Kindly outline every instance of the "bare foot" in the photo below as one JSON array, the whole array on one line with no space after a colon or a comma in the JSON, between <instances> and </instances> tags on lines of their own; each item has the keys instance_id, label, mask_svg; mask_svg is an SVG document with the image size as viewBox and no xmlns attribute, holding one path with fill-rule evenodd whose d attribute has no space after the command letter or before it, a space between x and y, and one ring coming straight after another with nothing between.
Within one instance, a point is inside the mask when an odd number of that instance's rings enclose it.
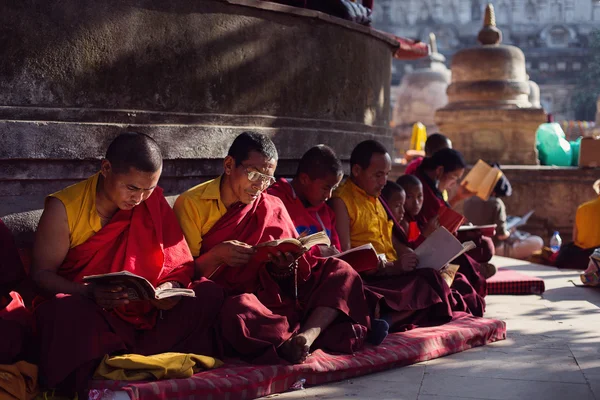
<instances>
[{"instance_id":1,"label":"bare foot","mask_svg":"<svg viewBox=\"0 0 600 400\"><path fill-rule=\"evenodd\" d=\"M310 347L307 343L307 338L303 334L299 334L292 337L282 344L279 350L283 358L292 363L295 364L303 363L307 358L309 354Z\"/></svg>"}]
</instances>

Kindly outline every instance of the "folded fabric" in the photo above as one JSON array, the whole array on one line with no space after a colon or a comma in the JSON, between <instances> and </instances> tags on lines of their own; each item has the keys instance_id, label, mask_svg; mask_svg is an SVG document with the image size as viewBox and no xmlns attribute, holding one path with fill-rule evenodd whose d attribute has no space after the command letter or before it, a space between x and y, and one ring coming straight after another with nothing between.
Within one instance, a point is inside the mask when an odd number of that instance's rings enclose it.
<instances>
[{"instance_id":1,"label":"folded fabric","mask_svg":"<svg viewBox=\"0 0 600 400\"><path fill-rule=\"evenodd\" d=\"M95 379L103 379L127 381L136 381L190 378L193 374L205 369L210 369L217 368L223 365L223 362L215 358L201 355L169 352L150 356L144 356L136 354L129 354L117 356L112 356L106 355L96 370L94 376Z\"/></svg>"},{"instance_id":2,"label":"folded fabric","mask_svg":"<svg viewBox=\"0 0 600 400\"><path fill-rule=\"evenodd\" d=\"M0 399L6 399L29 400L34 398L38 392L37 377L38 379L38 366L20 360L19 362L9 365L0 365Z\"/></svg>"}]
</instances>

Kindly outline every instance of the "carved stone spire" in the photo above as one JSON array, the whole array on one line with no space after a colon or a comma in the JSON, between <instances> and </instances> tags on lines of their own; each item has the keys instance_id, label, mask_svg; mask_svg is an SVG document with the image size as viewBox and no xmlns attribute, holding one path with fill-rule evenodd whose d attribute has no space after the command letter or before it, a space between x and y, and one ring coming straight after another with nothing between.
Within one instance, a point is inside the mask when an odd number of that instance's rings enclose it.
<instances>
[{"instance_id":1,"label":"carved stone spire","mask_svg":"<svg viewBox=\"0 0 600 400\"><path fill-rule=\"evenodd\" d=\"M479 33L478 38L478 42L483 45L496 45L501 43L502 39L502 34L500 30L496 27L496 21L494 9L493 5L489 2L485 10L484 21L483 26Z\"/></svg>"}]
</instances>

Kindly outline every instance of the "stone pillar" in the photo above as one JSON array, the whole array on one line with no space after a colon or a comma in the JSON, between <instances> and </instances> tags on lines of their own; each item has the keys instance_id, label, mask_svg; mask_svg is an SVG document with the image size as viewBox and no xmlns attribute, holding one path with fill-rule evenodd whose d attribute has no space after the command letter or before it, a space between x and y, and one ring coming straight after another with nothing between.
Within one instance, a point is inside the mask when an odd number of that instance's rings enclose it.
<instances>
[{"instance_id":1,"label":"stone pillar","mask_svg":"<svg viewBox=\"0 0 600 400\"><path fill-rule=\"evenodd\" d=\"M280 175L293 174L297 161L307 148L318 143L330 144L345 161L356 143L373 137L392 149L389 115L390 68L392 53L398 43L373 30L312 11L278 5L269 2L210 0L192 2L185 0L148 0L120 1L66 0L58 2L0 2L1 52L0 65L0 215L42 207L44 196L95 173L108 143L123 129L135 129L152 135L163 148L166 160L160 186L173 195L220 173L221 161L234 137L247 129L271 134L280 152Z\"/></svg>"}]
</instances>

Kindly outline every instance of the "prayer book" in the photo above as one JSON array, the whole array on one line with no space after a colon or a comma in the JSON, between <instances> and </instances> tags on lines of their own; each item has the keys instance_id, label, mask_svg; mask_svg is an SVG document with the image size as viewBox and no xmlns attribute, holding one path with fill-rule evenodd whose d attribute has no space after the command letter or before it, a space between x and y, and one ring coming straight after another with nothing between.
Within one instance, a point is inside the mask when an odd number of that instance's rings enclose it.
<instances>
[{"instance_id":1,"label":"prayer book","mask_svg":"<svg viewBox=\"0 0 600 400\"><path fill-rule=\"evenodd\" d=\"M286 253L301 254L305 252L315 245L321 245L330 246L331 242L325 230L311 235L297 238L290 238L270 241L261 243L254 246L256 252L252 259L258 262L269 262L269 254L276 254L277 252Z\"/></svg>"},{"instance_id":2,"label":"prayer book","mask_svg":"<svg viewBox=\"0 0 600 400\"><path fill-rule=\"evenodd\" d=\"M445 206L442 206L439 211L438 216L438 220L439 224L447 229L450 233L455 233L460 226L464 223L466 219L464 216L450 208Z\"/></svg>"},{"instance_id":3,"label":"prayer book","mask_svg":"<svg viewBox=\"0 0 600 400\"><path fill-rule=\"evenodd\" d=\"M463 180L466 184L465 185L468 190L475 193L478 197L485 201L488 200L496 184L502 175L500 169L491 166L482 160L478 160L474 166Z\"/></svg>"},{"instance_id":4,"label":"prayer book","mask_svg":"<svg viewBox=\"0 0 600 400\"><path fill-rule=\"evenodd\" d=\"M341 259L351 265L357 272L374 271L378 269L380 264L386 262L387 260L384 254L378 254L372 244L368 243L337 254L332 256L332 257Z\"/></svg>"},{"instance_id":5,"label":"prayer book","mask_svg":"<svg viewBox=\"0 0 600 400\"><path fill-rule=\"evenodd\" d=\"M439 227L436 231L426 238L424 242L415 249L415 252L418 257L419 261L417 268L432 268L439 271L448 264L464 253L476 247L472 241L462 243L451 233L445 227Z\"/></svg>"},{"instance_id":6,"label":"prayer book","mask_svg":"<svg viewBox=\"0 0 600 400\"><path fill-rule=\"evenodd\" d=\"M157 289L146 279L140 276L127 271L118 272L96 275L86 276L82 277L84 282L110 286L122 286L127 294L130 301L145 300L149 300L154 299L158 300L178 296L191 297L195 297L195 293L192 289L179 288Z\"/></svg>"},{"instance_id":7,"label":"prayer book","mask_svg":"<svg viewBox=\"0 0 600 400\"><path fill-rule=\"evenodd\" d=\"M494 237L496 232L497 224L489 224L487 225L465 225L461 226L458 228L458 232L476 231L480 231L483 236Z\"/></svg>"},{"instance_id":8,"label":"prayer book","mask_svg":"<svg viewBox=\"0 0 600 400\"><path fill-rule=\"evenodd\" d=\"M522 217L520 217L512 216L507 218L507 230L510 231L521 226L525 225L528 221L529 218L533 215L534 211L533 209L526 214Z\"/></svg>"}]
</instances>

